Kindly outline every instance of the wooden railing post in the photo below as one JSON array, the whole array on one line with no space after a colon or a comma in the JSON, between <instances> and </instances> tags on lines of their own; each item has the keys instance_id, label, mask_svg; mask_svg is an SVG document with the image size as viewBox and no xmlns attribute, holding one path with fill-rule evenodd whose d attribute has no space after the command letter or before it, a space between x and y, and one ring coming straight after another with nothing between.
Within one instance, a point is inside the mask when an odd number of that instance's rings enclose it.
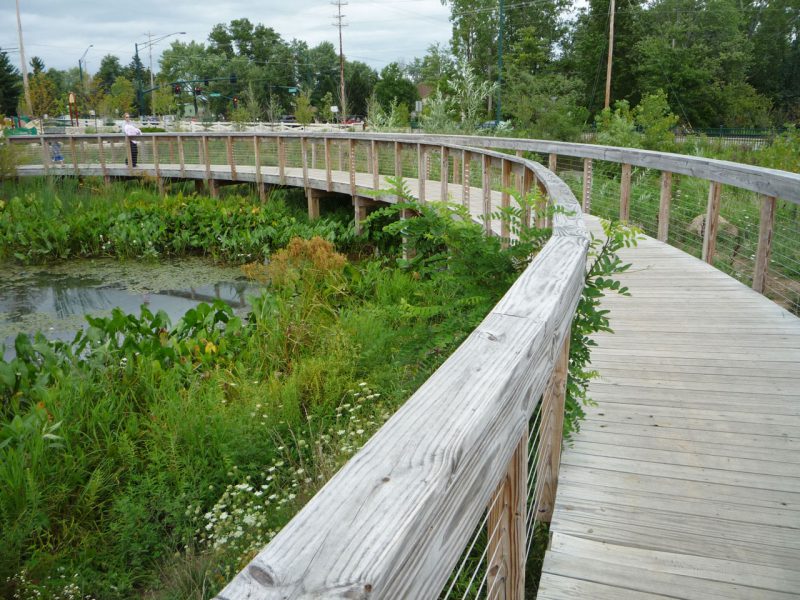
<instances>
[{"instance_id":1,"label":"wooden railing post","mask_svg":"<svg viewBox=\"0 0 800 600\"><path fill-rule=\"evenodd\" d=\"M661 185L659 209L657 239L663 242L667 242L668 238L671 201L672 197L672 172L664 171L661 175Z\"/></svg>"},{"instance_id":2,"label":"wooden railing post","mask_svg":"<svg viewBox=\"0 0 800 600\"><path fill-rule=\"evenodd\" d=\"M262 202L266 200L266 195L263 180L263 176L261 166L260 139L258 135L253 136L254 151L255 173L256 186L258 187L259 198Z\"/></svg>"},{"instance_id":3,"label":"wooden railing post","mask_svg":"<svg viewBox=\"0 0 800 600\"><path fill-rule=\"evenodd\" d=\"M593 168L592 159L588 158L585 158L583 168L582 204L582 209L585 214L589 214L591 207L591 196L592 188Z\"/></svg>"},{"instance_id":4,"label":"wooden railing post","mask_svg":"<svg viewBox=\"0 0 800 600\"><path fill-rule=\"evenodd\" d=\"M483 155L482 166L482 193L483 203L482 212L484 219L484 227L487 235L491 235L492 231L491 226L491 220L490 216L492 211L491 200L491 157L487 155Z\"/></svg>"},{"instance_id":5,"label":"wooden railing post","mask_svg":"<svg viewBox=\"0 0 800 600\"><path fill-rule=\"evenodd\" d=\"M100 161L101 167L103 174L104 183L109 184L110 182L104 148L104 142L102 136L97 135L98 149L98 156Z\"/></svg>"},{"instance_id":6,"label":"wooden railing post","mask_svg":"<svg viewBox=\"0 0 800 600\"><path fill-rule=\"evenodd\" d=\"M632 168L630 164L626 163L622 165L620 196L620 221L625 222L629 222L630 212L631 180Z\"/></svg>"},{"instance_id":7,"label":"wooden railing post","mask_svg":"<svg viewBox=\"0 0 800 600\"><path fill-rule=\"evenodd\" d=\"M509 189L511 186L511 172L513 163L508 160L502 160L501 165L501 185L502 189L501 194L501 207L505 209L510 206L510 196ZM503 240L503 245L507 247L510 236L509 223L507 219L501 219L501 237Z\"/></svg>"},{"instance_id":8,"label":"wooden railing post","mask_svg":"<svg viewBox=\"0 0 800 600\"><path fill-rule=\"evenodd\" d=\"M278 155L278 161L279 181L281 185L285 185L285 172L286 164L285 141L283 137L277 137Z\"/></svg>"},{"instance_id":9,"label":"wooden railing post","mask_svg":"<svg viewBox=\"0 0 800 600\"><path fill-rule=\"evenodd\" d=\"M524 168L520 183L521 187L520 191L523 198L527 198L534 185L534 173L527 168ZM532 211L533 213L530 203L526 201L525 206L525 211L524 222L526 227L530 227L532 224Z\"/></svg>"},{"instance_id":10,"label":"wooden railing post","mask_svg":"<svg viewBox=\"0 0 800 600\"><path fill-rule=\"evenodd\" d=\"M570 337L568 329L554 365L553 373L543 396L540 419L541 432L540 441L541 447L537 469L537 485L542 490L536 520L550 523L555 503L562 445L566 390L566 384L569 362L569 347Z\"/></svg>"},{"instance_id":11,"label":"wooden railing post","mask_svg":"<svg viewBox=\"0 0 800 600\"><path fill-rule=\"evenodd\" d=\"M380 189L380 163L379 146L376 140L372 139L370 145L372 150L373 160L372 168L373 186L374 191Z\"/></svg>"},{"instance_id":12,"label":"wooden railing post","mask_svg":"<svg viewBox=\"0 0 800 600\"><path fill-rule=\"evenodd\" d=\"M309 189L308 155L308 141L306 137L301 137L300 141L301 145L301 155L302 167L303 185L305 190Z\"/></svg>"},{"instance_id":13,"label":"wooden railing post","mask_svg":"<svg viewBox=\"0 0 800 600\"><path fill-rule=\"evenodd\" d=\"M183 139L181 135L176 136L176 140L178 155L179 166L181 177L184 178L186 174L185 169L185 152L183 144Z\"/></svg>"},{"instance_id":14,"label":"wooden railing post","mask_svg":"<svg viewBox=\"0 0 800 600\"><path fill-rule=\"evenodd\" d=\"M400 179L402 176L402 146L400 142L394 142L394 174L395 178Z\"/></svg>"},{"instance_id":15,"label":"wooden railing post","mask_svg":"<svg viewBox=\"0 0 800 600\"><path fill-rule=\"evenodd\" d=\"M357 194L356 163L356 141L353 137L349 139L348 155L349 159L348 164L350 189L352 198L355 198Z\"/></svg>"},{"instance_id":16,"label":"wooden railing post","mask_svg":"<svg viewBox=\"0 0 800 600\"><path fill-rule=\"evenodd\" d=\"M205 177L207 186L211 197L217 197L217 188L216 183L212 177L209 142L208 136L204 135L202 137L202 146L205 165Z\"/></svg>"},{"instance_id":17,"label":"wooden railing post","mask_svg":"<svg viewBox=\"0 0 800 600\"><path fill-rule=\"evenodd\" d=\"M159 157L158 150L158 142L157 138L154 134L151 138L152 144L152 148L154 169L154 173L157 180L157 184L160 195L164 195L165 191L163 178L161 178Z\"/></svg>"},{"instance_id":18,"label":"wooden railing post","mask_svg":"<svg viewBox=\"0 0 800 600\"><path fill-rule=\"evenodd\" d=\"M527 521L526 506L527 501L528 447L528 429L527 424L508 465L508 469L492 496L487 522L488 547L487 552L487 597L491 600L523 600L525 596L526 528Z\"/></svg>"},{"instance_id":19,"label":"wooden railing post","mask_svg":"<svg viewBox=\"0 0 800 600\"><path fill-rule=\"evenodd\" d=\"M236 182L237 178L236 166L234 151L234 141L232 136L226 136L226 144L227 160L230 171L231 180Z\"/></svg>"},{"instance_id":20,"label":"wooden railing post","mask_svg":"<svg viewBox=\"0 0 800 600\"><path fill-rule=\"evenodd\" d=\"M760 293L764 292L769 265L774 228L776 204L776 198L771 196L761 196L761 203L759 233L759 238L756 256L752 288L756 291Z\"/></svg>"},{"instance_id":21,"label":"wooden railing post","mask_svg":"<svg viewBox=\"0 0 800 600\"><path fill-rule=\"evenodd\" d=\"M324 138L324 153L326 176L326 191L331 192L333 188L332 185L332 173L331 150L331 143L332 143L330 138Z\"/></svg>"},{"instance_id":22,"label":"wooden railing post","mask_svg":"<svg viewBox=\"0 0 800 600\"><path fill-rule=\"evenodd\" d=\"M555 153L550 153L548 159L548 169L554 173L556 173L557 169L557 161L558 155Z\"/></svg>"},{"instance_id":23,"label":"wooden railing post","mask_svg":"<svg viewBox=\"0 0 800 600\"><path fill-rule=\"evenodd\" d=\"M449 191L449 157L448 148L443 145L440 149L440 163L441 201L444 202L448 201Z\"/></svg>"},{"instance_id":24,"label":"wooden railing post","mask_svg":"<svg viewBox=\"0 0 800 600\"><path fill-rule=\"evenodd\" d=\"M470 203L470 198L471 160L471 156L467 150L462 150L462 202L463 206L469 209Z\"/></svg>"},{"instance_id":25,"label":"wooden railing post","mask_svg":"<svg viewBox=\"0 0 800 600\"><path fill-rule=\"evenodd\" d=\"M418 177L417 176L418 183L418 198L421 204L426 202L426 193L425 184L426 180L425 173L425 161L426 147L421 143L417 145L417 167Z\"/></svg>"},{"instance_id":26,"label":"wooden railing post","mask_svg":"<svg viewBox=\"0 0 800 600\"><path fill-rule=\"evenodd\" d=\"M709 190L709 194L706 218L705 217L704 235L702 253L702 260L713 265L719 223L719 219L721 200L721 191L722 187L720 183L712 181Z\"/></svg>"}]
</instances>

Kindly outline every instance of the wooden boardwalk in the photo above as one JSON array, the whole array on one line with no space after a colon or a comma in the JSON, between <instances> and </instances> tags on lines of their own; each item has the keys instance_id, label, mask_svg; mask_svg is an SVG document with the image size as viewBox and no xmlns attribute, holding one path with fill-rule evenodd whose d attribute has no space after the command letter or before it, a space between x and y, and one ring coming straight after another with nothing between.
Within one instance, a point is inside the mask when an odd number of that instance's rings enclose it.
<instances>
[{"instance_id":1,"label":"wooden boardwalk","mask_svg":"<svg viewBox=\"0 0 800 600\"><path fill-rule=\"evenodd\" d=\"M621 278L633 296L605 298L604 306L611 309L614 334L598 335L599 348L593 352L593 366L602 373L589 392L598 405L589 409L581 430L563 452L555 512L551 525L552 541L545 560L539 598L545 600L588 598L612 600L673 598L768 599L800 598L800 319L709 265L649 237L636 249L622 253L634 267Z\"/></svg>"},{"instance_id":2,"label":"wooden boardwalk","mask_svg":"<svg viewBox=\"0 0 800 600\"><path fill-rule=\"evenodd\" d=\"M621 278L633 297L607 297L603 304L612 310L613 334L598 336L599 347L593 354L593 364L602 374L589 391L597 403L562 456L550 548L546 556L539 596L542 600L573 599L614 600L676 598L707 599L800 598L800 320L767 299L705 263L650 237L622 255L635 266ZM251 182L350 193L375 187L375 175L309 168L237 165L234 172L228 165L142 164L135 173L164 178ZM471 187L467 203L473 214L483 214L500 206L500 192ZM462 202L463 185L428 180L424 185L426 200L439 200L445 190L452 201ZM130 171L122 164L73 166L84 175L126 177ZM21 166L20 175L45 175L42 166ZM419 181L406 181L413 196L420 196ZM586 217L591 229L599 231L596 219ZM379 176L378 187L386 188L385 176Z\"/></svg>"}]
</instances>

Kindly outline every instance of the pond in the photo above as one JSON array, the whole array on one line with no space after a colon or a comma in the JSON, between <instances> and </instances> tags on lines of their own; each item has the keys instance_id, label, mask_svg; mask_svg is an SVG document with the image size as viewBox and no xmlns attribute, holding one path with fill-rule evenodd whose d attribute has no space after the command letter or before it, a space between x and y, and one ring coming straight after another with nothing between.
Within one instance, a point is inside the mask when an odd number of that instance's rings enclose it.
<instances>
[{"instance_id":1,"label":"pond","mask_svg":"<svg viewBox=\"0 0 800 600\"><path fill-rule=\"evenodd\" d=\"M41 266L26 266L0 262L0 344L5 343L4 359L13 357L13 340L20 333L42 332L50 339L71 340L77 330L87 325L83 315L108 316L115 306L126 312L138 314L143 303L154 313L161 309L168 314L173 324L189 309L202 302L209 303L216 299L224 300L238 312L247 312L247 297L258 294L262 286L246 280L238 267L221 266L208 259L191 258L153 263L110 259L76 260Z\"/></svg>"}]
</instances>

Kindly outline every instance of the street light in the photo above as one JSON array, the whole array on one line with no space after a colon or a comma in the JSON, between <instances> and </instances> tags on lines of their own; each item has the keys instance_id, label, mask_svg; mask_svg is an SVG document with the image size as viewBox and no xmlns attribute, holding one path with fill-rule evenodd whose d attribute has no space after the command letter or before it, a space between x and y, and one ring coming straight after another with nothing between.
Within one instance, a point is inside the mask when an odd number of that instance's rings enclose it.
<instances>
[{"instance_id":1,"label":"street light","mask_svg":"<svg viewBox=\"0 0 800 600\"><path fill-rule=\"evenodd\" d=\"M86 93L86 90L83 77L83 70L82 65L85 66L84 60L90 48L92 48L94 44L90 44L86 49L82 56L78 61L80 81L81 81L81 86L83 89L84 93ZM87 74L88 76L88 69Z\"/></svg>"}]
</instances>

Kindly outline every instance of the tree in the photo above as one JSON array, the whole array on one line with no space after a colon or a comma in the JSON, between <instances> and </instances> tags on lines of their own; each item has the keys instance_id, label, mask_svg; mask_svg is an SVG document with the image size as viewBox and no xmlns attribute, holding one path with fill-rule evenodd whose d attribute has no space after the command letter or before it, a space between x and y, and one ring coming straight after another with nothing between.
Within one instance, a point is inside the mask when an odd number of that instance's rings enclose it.
<instances>
[{"instance_id":1,"label":"tree","mask_svg":"<svg viewBox=\"0 0 800 600\"><path fill-rule=\"evenodd\" d=\"M327 92L321 100L319 107L319 114L320 118L323 122L328 123L335 121L335 116L331 109L333 105L333 97L331 93Z\"/></svg>"},{"instance_id":2,"label":"tree","mask_svg":"<svg viewBox=\"0 0 800 600\"><path fill-rule=\"evenodd\" d=\"M674 135L673 130L679 120L677 116L672 113L665 92L659 89L655 93L644 96L633 112L635 122L642 134L642 146L647 149L666 151L674 150Z\"/></svg>"},{"instance_id":3,"label":"tree","mask_svg":"<svg viewBox=\"0 0 800 600\"><path fill-rule=\"evenodd\" d=\"M11 63L7 55L4 51L0 50L0 114L10 115L15 113L21 92L21 78L18 71Z\"/></svg>"},{"instance_id":4,"label":"tree","mask_svg":"<svg viewBox=\"0 0 800 600\"><path fill-rule=\"evenodd\" d=\"M311 103L310 95L307 91L303 90L298 95L295 101L295 115L297 122L304 126L306 126L312 122L314 113L314 109Z\"/></svg>"},{"instance_id":5,"label":"tree","mask_svg":"<svg viewBox=\"0 0 800 600\"><path fill-rule=\"evenodd\" d=\"M351 114L360 115L366 114L368 100L372 93L378 81L378 75L376 71L363 62L355 61L346 61L344 70L346 91L347 95L347 107Z\"/></svg>"},{"instance_id":6,"label":"tree","mask_svg":"<svg viewBox=\"0 0 800 600\"><path fill-rule=\"evenodd\" d=\"M772 100L775 106L779 123L800 117L800 2L796 0L749 0L749 18L747 27L753 47L753 60L748 73L748 81L757 92Z\"/></svg>"},{"instance_id":7,"label":"tree","mask_svg":"<svg viewBox=\"0 0 800 600\"><path fill-rule=\"evenodd\" d=\"M131 112L134 104L136 93L133 83L123 76L119 76L115 81L111 88L109 96L110 101L109 108L117 115L121 115L127 112Z\"/></svg>"},{"instance_id":8,"label":"tree","mask_svg":"<svg viewBox=\"0 0 800 600\"><path fill-rule=\"evenodd\" d=\"M412 82L406 78L399 64L394 62L386 66L380 73L380 79L375 86L375 93L384 110L388 110L392 102L395 101L399 104L405 104L409 109L413 108L415 102L418 98L418 94L416 88Z\"/></svg>"},{"instance_id":9,"label":"tree","mask_svg":"<svg viewBox=\"0 0 800 600\"><path fill-rule=\"evenodd\" d=\"M57 91L54 82L45 74L41 72L30 77L29 84L33 116L41 118L45 115L52 115L57 106Z\"/></svg>"},{"instance_id":10,"label":"tree","mask_svg":"<svg viewBox=\"0 0 800 600\"><path fill-rule=\"evenodd\" d=\"M35 56L31 58L30 63L33 73L33 75L37 75L43 72L45 68L44 61L39 57Z\"/></svg>"},{"instance_id":11,"label":"tree","mask_svg":"<svg viewBox=\"0 0 800 600\"><path fill-rule=\"evenodd\" d=\"M97 86L106 93L110 92L111 87L115 81L122 73L122 67L117 56L107 55L102 58L98 71L94 77L97 82Z\"/></svg>"},{"instance_id":12,"label":"tree","mask_svg":"<svg viewBox=\"0 0 800 600\"><path fill-rule=\"evenodd\" d=\"M251 81L246 88L240 99L243 103L243 108L245 111L248 121L257 121L261 119L263 114L263 107L257 94L253 83Z\"/></svg>"},{"instance_id":13,"label":"tree","mask_svg":"<svg viewBox=\"0 0 800 600\"><path fill-rule=\"evenodd\" d=\"M509 79L508 86L505 96L505 109L513 118L516 127L525 130L530 137L541 139L550 139L567 141L579 139L588 118L588 111L582 104L584 85L582 81L560 74L546 73L534 74L520 70L513 79Z\"/></svg>"},{"instance_id":14,"label":"tree","mask_svg":"<svg viewBox=\"0 0 800 600\"><path fill-rule=\"evenodd\" d=\"M640 93L653 93L660 89L667 91L671 104L675 105L681 117L694 127L724 126L724 90L728 84L745 82L751 56L751 45L744 33L744 19L736 0L659 0L646 12L647 33L636 45L638 60L636 68Z\"/></svg>"},{"instance_id":15,"label":"tree","mask_svg":"<svg viewBox=\"0 0 800 600\"><path fill-rule=\"evenodd\" d=\"M485 115L485 100L496 92L498 84L482 81L469 65L466 59L462 58L458 67L458 71L452 82L453 94L453 99L457 110L460 114L461 127L467 132L475 130Z\"/></svg>"}]
</instances>

